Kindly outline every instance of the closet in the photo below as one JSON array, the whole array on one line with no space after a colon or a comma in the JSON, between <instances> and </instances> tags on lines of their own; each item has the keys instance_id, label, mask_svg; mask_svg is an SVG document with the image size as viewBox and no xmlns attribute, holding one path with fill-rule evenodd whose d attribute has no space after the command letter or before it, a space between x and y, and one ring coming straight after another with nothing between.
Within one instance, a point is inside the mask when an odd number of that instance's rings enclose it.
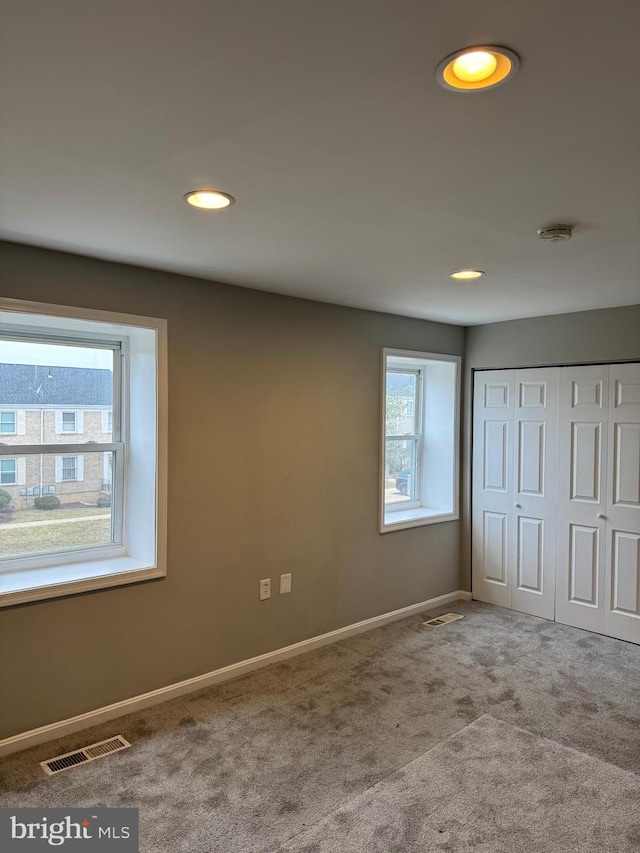
<instances>
[{"instance_id":1,"label":"closet","mask_svg":"<svg viewBox=\"0 0 640 853\"><path fill-rule=\"evenodd\" d=\"M473 598L640 644L640 363L623 364L475 371L474 382L472 522L472 582Z\"/></svg>"}]
</instances>

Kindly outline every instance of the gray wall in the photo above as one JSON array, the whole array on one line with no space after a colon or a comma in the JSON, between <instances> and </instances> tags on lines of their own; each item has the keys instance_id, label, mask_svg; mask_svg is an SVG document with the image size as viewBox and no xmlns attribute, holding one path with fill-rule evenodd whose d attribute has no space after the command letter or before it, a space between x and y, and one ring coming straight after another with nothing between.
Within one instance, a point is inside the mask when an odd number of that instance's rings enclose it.
<instances>
[{"instance_id":1,"label":"gray wall","mask_svg":"<svg viewBox=\"0 0 640 853\"><path fill-rule=\"evenodd\" d=\"M464 353L464 328L293 299L154 271L6 243L0 245L0 289L3 296L164 317L169 323L169 478L168 575L166 579L0 610L0 738L59 720L459 588L460 529L457 521L378 535L379 417L380 348L384 346L457 354ZM258 602L258 579L271 576L275 593L270 601ZM293 572L293 593L281 597L277 591L281 572Z\"/></svg>"},{"instance_id":2,"label":"gray wall","mask_svg":"<svg viewBox=\"0 0 640 853\"><path fill-rule=\"evenodd\" d=\"M461 588L470 590L470 474L472 379L472 369L501 368L626 360L640 360L640 305L550 316L470 327L467 331L465 397L463 420L463 489L461 571Z\"/></svg>"}]
</instances>

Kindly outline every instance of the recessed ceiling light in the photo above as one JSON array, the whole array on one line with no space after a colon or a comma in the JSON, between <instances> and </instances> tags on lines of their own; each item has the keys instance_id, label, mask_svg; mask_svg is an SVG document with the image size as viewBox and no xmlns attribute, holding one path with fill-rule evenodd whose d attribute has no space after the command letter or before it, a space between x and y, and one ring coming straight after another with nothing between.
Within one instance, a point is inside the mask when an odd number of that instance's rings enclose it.
<instances>
[{"instance_id":1,"label":"recessed ceiling light","mask_svg":"<svg viewBox=\"0 0 640 853\"><path fill-rule=\"evenodd\" d=\"M185 194L184 198L188 204L201 209L214 210L218 210L226 208L233 204L235 200L232 196L217 190L197 190Z\"/></svg>"},{"instance_id":2,"label":"recessed ceiling light","mask_svg":"<svg viewBox=\"0 0 640 853\"><path fill-rule=\"evenodd\" d=\"M438 81L443 87L456 91L467 92L496 87L511 78L518 70L520 63L518 56L512 51L504 47L488 46L475 46L460 50L446 57L437 67L436 74Z\"/></svg>"},{"instance_id":3,"label":"recessed ceiling light","mask_svg":"<svg viewBox=\"0 0 640 853\"><path fill-rule=\"evenodd\" d=\"M459 270L451 273L450 277L456 280L469 280L476 279L484 275L484 271L476 270L472 270L466 269L464 270Z\"/></svg>"}]
</instances>

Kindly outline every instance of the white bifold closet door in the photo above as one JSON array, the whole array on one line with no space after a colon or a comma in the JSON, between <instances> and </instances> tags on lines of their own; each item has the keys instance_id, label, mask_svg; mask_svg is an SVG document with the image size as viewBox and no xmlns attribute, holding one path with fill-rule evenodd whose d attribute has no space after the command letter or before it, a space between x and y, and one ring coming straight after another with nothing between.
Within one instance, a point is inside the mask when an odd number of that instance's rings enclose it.
<instances>
[{"instance_id":1,"label":"white bifold closet door","mask_svg":"<svg viewBox=\"0 0 640 853\"><path fill-rule=\"evenodd\" d=\"M560 448L558 479L557 573L556 584L557 590L556 621L604 634L606 514L607 510L607 467L609 412L608 402L609 366L595 366L562 369L560 379L559 424L558 431Z\"/></svg>"},{"instance_id":2,"label":"white bifold closet door","mask_svg":"<svg viewBox=\"0 0 640 853\"><path fill-rule=\"evenodd\" d=\"M559 443L568 449L561 457L559 471L558 526L557 621L627 640L640 644L640 364L628 364L563 369L560 387Z\"/></svg>"},{"instance_id":3,"label":"white bifold closet door","mask_svg":"<svg viewBox=\"0 0 640 853\"><path fill-rule=\"evenodd\" d=\"M558 368L482 372L476 374L474 400L473 575L473 594L475 598L554 620L555 582L555 547Z\"/></svg>"},{"instance_id":4,"label":"white bifold closet door","mask_svg":"<svg viewBox=\"0 0 640 853\"><path fill-rule=\"evenodd\" d=\"M472 549L474 598L640 644L640 364L477 372L475 377L474 420Z\"/></svg>"},{"instance_id":5,"label":"white bifold closet door","mask_svg":"<svg viewBox=\"0 0 640 853\"><path fill-rule=\"evenodd\" d=\"M607 489L610 497L607 513L606 561L605 582L605 634L640 644L640 364L611 365L609 401L609 417Z\"/></svg>"}]
</instances>

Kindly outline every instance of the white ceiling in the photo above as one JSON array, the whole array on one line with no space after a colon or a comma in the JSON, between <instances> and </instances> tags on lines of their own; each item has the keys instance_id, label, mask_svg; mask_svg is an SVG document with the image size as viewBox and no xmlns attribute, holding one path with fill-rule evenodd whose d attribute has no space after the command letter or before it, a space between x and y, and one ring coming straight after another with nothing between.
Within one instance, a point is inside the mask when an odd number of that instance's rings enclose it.
<instances>
[{"instance_id":1,"label":"white ceiling","mask_svg":"<svg viewBox=\"0 0 640 853\"><path fill-rule=\"evenodd\" d=\"M228 283L365 308L467 324L640 302L640 131L638 37L640 33L639 0L440 0L55 0L0 0L1 235L6 239L191 274ZM475 95L450 93L436 84L433 68L451 51L477 43L505 44L520 53L521 72L505 86ZM225 213L200 213L183 203L182 193L206 185L234 194L238 202ZM535 230L557 222L575 224L574 239L568 244L541 244ZM466 266L487 270L480 283L452 283L447 273Z\"/></svg>"}]
</instances>

